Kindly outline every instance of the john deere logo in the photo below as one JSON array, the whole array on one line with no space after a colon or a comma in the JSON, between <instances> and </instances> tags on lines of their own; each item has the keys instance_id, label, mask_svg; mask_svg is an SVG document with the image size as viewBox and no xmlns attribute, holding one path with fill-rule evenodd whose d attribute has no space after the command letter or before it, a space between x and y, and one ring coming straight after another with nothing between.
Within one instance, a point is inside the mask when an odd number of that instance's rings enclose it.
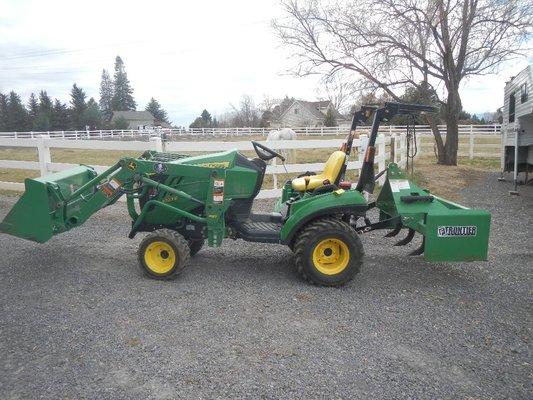
<instances>
[{"instance_id":1,"label":"john deere logo","mask_svg":"<svg viewBox=\"0 0 533 400\"><path fill-rule=\"evenodd\" d=\"M477 226L439 226L437 230L438 237L446 237L463 236L461 237L468 236L477 236Z\"/></svg>"},{"instance_id":2,"label":"john deere logo","mask_svg":"<svg viewBox=\"0 0 533 400\"><path fill-rule=\"evenodd\" d=\"M133 171L135 171L136 167L136 163L132 161L130 162L129 162L127 166L128 168L129 169Z\"/></svg>"}]
</instances>

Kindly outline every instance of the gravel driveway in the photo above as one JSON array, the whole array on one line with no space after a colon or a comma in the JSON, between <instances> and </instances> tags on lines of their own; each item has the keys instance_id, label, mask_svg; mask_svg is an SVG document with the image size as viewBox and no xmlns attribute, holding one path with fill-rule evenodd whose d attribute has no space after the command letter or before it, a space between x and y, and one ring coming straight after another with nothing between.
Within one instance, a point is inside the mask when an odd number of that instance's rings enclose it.
<instances>
[{"instance_id":1,"label":"gravel driveway","mask_svg":"<svg viewBox=\"0 0 533 400\"><path fill-rule=\"evenodd\" d=\"M57 237L42 245L0 235L0 399L44 399L315 398L517 399L533 397L530 337L532 325L533 211L533 187L520 187L521 197L508 197L509 183L497 183L495 173L490 175L464 192L464 204L488 209L493 213L490 259L487 263L429 264L418 258L405 255L420 242L405 248L393 248L392 241L375 232L363 237L367 257L362 271L353 282L341 288L317 288L300 281L292 266L292 254L286 247L226 241L222 248L201 250L177 281L161 282L142 278L137 266L136 251L142 234L133 240L126 239L130 222L123 204L102 211L80 228ZM0 197L0 214L4 215L14 199Z\"/></svg>"}]
</instances>

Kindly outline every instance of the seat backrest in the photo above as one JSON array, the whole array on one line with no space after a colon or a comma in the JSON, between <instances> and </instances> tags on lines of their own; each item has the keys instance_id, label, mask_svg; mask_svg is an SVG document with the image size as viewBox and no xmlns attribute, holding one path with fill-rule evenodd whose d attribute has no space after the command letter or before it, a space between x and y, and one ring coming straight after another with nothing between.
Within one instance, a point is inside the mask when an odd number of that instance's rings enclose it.
<instances>
[{"instance_id":1,"label":"seat backrest","mask_svg":"<svg viewBox=\"0 0 533 400\"><path fill-rule=\"evenodd\" d=\"M346 155L343 151L334 151L330 156L327 161L325 165L324 170L322 175L332 183L337 183L337 180L344 164Z\"/></svg>"}]
</instances>

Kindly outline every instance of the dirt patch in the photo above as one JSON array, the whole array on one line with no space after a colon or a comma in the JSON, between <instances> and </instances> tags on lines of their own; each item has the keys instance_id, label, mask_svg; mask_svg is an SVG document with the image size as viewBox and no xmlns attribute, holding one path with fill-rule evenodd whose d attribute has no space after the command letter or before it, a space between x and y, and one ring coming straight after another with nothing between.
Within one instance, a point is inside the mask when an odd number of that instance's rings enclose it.
<instances>
[{"instance_id":1,"label":"dirt patch","mask_svg":"<svg viewBox=\"0 0 533 400\"><path fill-rule=\"evenodd\" d=\"M423 163L415 163L415 174L414 179L421 187L429 189L430 192L450 200L455 201L462 200L460 193L462 189L468 187L477 182L481 181L486 176L486 171L476 168L461 166L447 166L435 164Z\"/></svg>"}]
</instances>

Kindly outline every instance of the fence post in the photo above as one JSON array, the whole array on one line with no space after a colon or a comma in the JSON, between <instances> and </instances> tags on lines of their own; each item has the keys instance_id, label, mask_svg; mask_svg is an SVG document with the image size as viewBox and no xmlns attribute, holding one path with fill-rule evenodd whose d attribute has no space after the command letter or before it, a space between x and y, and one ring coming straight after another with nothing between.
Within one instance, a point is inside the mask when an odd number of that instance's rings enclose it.
<instances>
[{"instance_id":1,"label":"fence post","mask_svg":"<svg viewBox=\"0 0 533 400\"><path fill-rule=\"evenodd\" d=\"M51 163L51 158L50 149L47 144L47 138L43 135L39 135L37 142L38 155L39 165L41 176L47 175L48 171L48 164Z\"/></svg>"},{"instance_id":2,"label":"fence post","mask_svg":"<svg viewBox=\"0 0 533 400\"><path fill-rule=\"evenodd\" d=\"M405 161L406 153L405 155L406 147L406 134L404 133L400 133L399 136L398 156L398 164L402 169L405 165Z\"/></svg>"},{"instance_id":3,"label":"fence post","mask_svg":"<svg viewBox=\"0 0 533 400\"><path fill-rule=\"evenodd\" d=\"M164 151L163 146L163 142L161 138L162 137L155 136L149 138L150 142L152 142L153 149L158 152L162 152Z\"/></svg>"},{"instance_id":4,"label":"fence post","mask_svg":"<svg viewBox=\"0 0 533 400\"><path fill-rule=\"evenodd\" d=\"M386 150L385 135L382 133L378 135L378 172L385 170L386 152ZM385 182L385 175L382 175L378 180L379 186L383 186Z\"/></svg>"},{"instance_id":5,"label":"fence post","mask_svg":"<svg viewBox=\"0 0 533 400\"><path fill-rule=\"evenodd\" d=\"M396 163L396 143L395 145L396 139L396 135L391 133L390 138L390 162Z\"/></svg>"},{"instance_id":6,"label":"fence post","mask_svg":"<svg viewBox=\"0 0 533 400\"><path fill-rule=\"evenodd\" d=\"M273 188L276 189L278 188L278 182L277 175L275 172L273 175ZM276 157L272 159L272 161L271 165L276 166L277 164L277 159Z\"/></svg>"},{"instance_id":7,"label":"fence post","mask_svg":"<svg viewBox=\"0 0 533 400\"><path fill-rule=\"evenodd\" d=\"M422 135L416 135L416 146L417 152L414 158L417 159L421 156L423 151L422 148Z\"/></svg>"},{"instance_id":8,"label":"fence post","mask_svg":"<svg viewBox=\"0 0 533 400\"><path fill-rule=\"evenodd\" d=\"M473 129L473 125L470 125L469 140L469 158L471 161L474 157L474 138Z\"/></svg>"}]
</instances>

